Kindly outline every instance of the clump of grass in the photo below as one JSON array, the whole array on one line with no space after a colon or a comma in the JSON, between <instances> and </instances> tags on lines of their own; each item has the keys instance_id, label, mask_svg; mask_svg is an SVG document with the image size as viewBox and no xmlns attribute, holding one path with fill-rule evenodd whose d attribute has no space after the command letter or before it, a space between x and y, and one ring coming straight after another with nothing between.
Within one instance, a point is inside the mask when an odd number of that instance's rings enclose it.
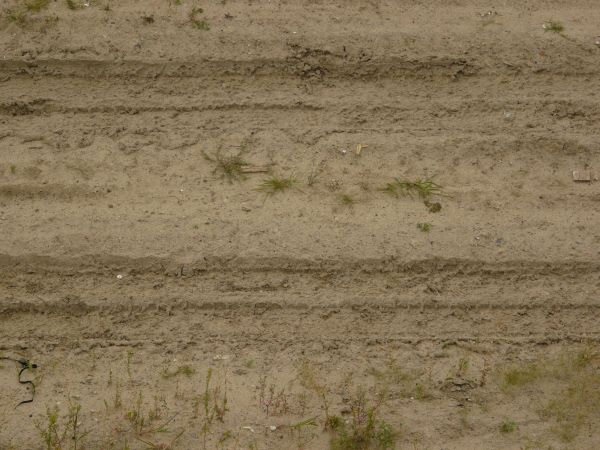
<instances>
[{"instance_id":1,"label":"clump of grass","mask_svg":"<svg viewBox=\"0 0 600 450\"><path fill-rule=\"evenodd\" d=\"M543 25L543 29L547 32L562 33L565 29L564 25L561 22L557 21L552 20L545 22Z\"/></svg>"},{"instance_id":2,"label":"clump of grass","mask_svg":"<svg viewBox=\"0 0 600 450\"><path fill-rule=\"evenodd\" d=\"M169 371L166 367L161 374L164 379L168 379L182 375L189 377L196 373L195 369L188 365L181 365L177 369L173 371Z\"/></svg>"},{"instance_id":3,"label":"clump of grass","mask_svg":"<svg viewBox=\"0 0 600 450\"><path fill-rule=\"evenodd\" d=\"M26 10L33 12L38 12L47 7L49 3L49 0L30 0L25 3Z\"/></svg>"},{"instance_id":4,"label":"clump of grass","mask_svg":"<svg viewBox=\"0 0 600 450\"><path fill-rule=\"evenodd\" d=\"M244 168L249 165L241 156L241 151L235 155L227 156L223 156L220 151L217 151L213 157L204 152L202 152L205 159L215 164L215 168L213 172L218 171L230 182L243 179L244 177Z\"/></svg>"},{"instance_id":5,"label":"clump of grass","mask_svg":"<svg viewBox=\"0 0 600 450\"><path fill-rule=\"evenodd\" d=\"M431 230L432 226L430 223L417 223L417 228L422 232L428 233Z\"/></svg>"},{"instance_id":6,"label":"clump of grass","mask_svg":"<svg viewBox=\"0 0 600 450\"><path fill-rule=\"evenodd\" d=\"M393 182L387 183L381 190L396 197L407 196L413 197L416 194L420 199L427 200L434 195L442 195L442 187L430 179L424 179L413 181L403 180L396 177Z\"/></svg>"},{"instance_id":7,"label":"clump of grass","mask_svg":"<svg viewBox=\"0 0 600 450\"><path fill-rule=\"evenodd\" d=\"M510 419L506 419L501 423L500 427L500 431L503 433L511 433L515 431L517 427L516 423Z\"/></svg>"},{"instance_id":8,"label":"clump of grass","mask_svg":"<svg viewBox=\"0 0 600 450\"><path fill-rule=\"evenodd\" d=\"M276 193L285 191L293 187L296 181L293 177L282 177L272 176L262 181L262 182L257 189L264 192L268 195L272 195Z\"/></svg>"},{"instance_id":9,"label":"clump of grass","mask_svg":"<svg viewBox=\"0 0 600 450\"><path fill-rule=\"evenodd\" d=\"M198 8L194 7L189 14L189 18L190 22L195 28L206 31L210 30L210 26L207 19L203 18L199 19L198 16L204 12L202 8Z\"/></svg>"},{"instance_id":10,"label":"clump of grass","mask_svg":"<svg viewBox=\"0 0 600 450\"><path fill-rule=\"evenodd\" d=\"M14 175L15 173L16 175L16 164L15 166L14 164L10 166L10 173Z\"/></svg>"}]
</instances>

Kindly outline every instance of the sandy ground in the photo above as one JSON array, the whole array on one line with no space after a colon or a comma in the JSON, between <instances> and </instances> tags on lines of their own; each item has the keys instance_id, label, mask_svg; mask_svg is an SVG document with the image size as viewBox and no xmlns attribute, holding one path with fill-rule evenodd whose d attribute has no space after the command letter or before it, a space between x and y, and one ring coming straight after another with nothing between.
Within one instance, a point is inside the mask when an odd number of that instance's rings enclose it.
<instances>
[{"instance_id":1,"label":"sandy ground","mask_svg":"<svg viewBox=\"0 0 600 450\"><path fill-rule=\"evenodd\" d=\"M595 180L600 170L600 5L596 0L410 1L282 1L101 0L85 2L3 0L0 16L0 356L31 359L38 367L22 374L36 383L34 402L14 406L32 395L29 385L18 384L16 363L0 360L0 449L384 449L600 449L600 323L600 184ZM425 199L416 194L393 196L382 188L395 180L434 180L443 190ZM269 195L259 185L271 176L296 180L291 188ZM574 182L573 170L591 174L591 182ZM551 30L550 20L562 23L564 30Z\"/></svg>"}]
</instances>

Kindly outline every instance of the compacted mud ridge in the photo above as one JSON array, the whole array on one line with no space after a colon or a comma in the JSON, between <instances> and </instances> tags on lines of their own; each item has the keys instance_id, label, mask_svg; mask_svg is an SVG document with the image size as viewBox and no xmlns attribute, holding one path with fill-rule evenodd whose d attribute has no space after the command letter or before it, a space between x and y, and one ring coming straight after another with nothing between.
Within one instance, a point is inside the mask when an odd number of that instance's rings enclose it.
<instances>
[{"instance_id":1,"label":"compacted mud ridge","mask_svg":"<svg viewBox=\"0 0 600 450\"><path fill-rule=\"evenodd\" d=\"M20 377L35 383L33 402L31 385L18 383L19 362L0 360L0 449L478 449L600 449L600 296L600 137L600 4L596 1L344 1L40 0L5 0L0 13L0 356L36 363Z\"/></svg>"}]
</instances>

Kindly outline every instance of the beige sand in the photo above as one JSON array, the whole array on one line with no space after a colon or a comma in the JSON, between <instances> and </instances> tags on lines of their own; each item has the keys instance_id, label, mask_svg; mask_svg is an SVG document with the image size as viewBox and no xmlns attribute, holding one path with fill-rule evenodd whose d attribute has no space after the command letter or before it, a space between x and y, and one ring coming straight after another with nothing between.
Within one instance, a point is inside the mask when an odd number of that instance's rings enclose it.
<instances>
[{"instance_id":1,"label":"beige sand","mask_svg":"<svg viewBox=\"0 0 600 450\"><path fill-rule=\"evenodd\" d=\"M98 0L85 7L79 0L42 2L3 0L0 33L0 356L27 357L40 366L32 372L38 389L33 403L13 406L29 396L26 386L17 384L17 365L3 360L0 371L0 449L43 449L48 410L59 409L58 433L69 424L68 406L80 405L78 433L89 432L80 442L69 428L65 437L50 436L51 448L106 449L176 448L271 449L381 448L438 449L600 448L599 363L597 356L600 273L600 184L594 181L600 167L600 5L596 0L297 1ZM441 203L441 212L430 212L418 195L395 197L381 190L395 178L412 181L431 178L444 189L427 200ZM293 187L270 196L257 188L269 176L295 178ZM217 161L239 154L246 172L230 181ZM361 413L374 406L374 433L364 429ZM369 442L340 442L343 431L366 435ZM573 170L591 171L592 182L573 182ZM542 28L551 19L565 25L561 33ZM210 368L208 416L204 408L205 381ZM227 394L227 411L220 413L213 403ZM327 416L340 417L337 430L327 426Z\"/></svg>"}]
</instances>

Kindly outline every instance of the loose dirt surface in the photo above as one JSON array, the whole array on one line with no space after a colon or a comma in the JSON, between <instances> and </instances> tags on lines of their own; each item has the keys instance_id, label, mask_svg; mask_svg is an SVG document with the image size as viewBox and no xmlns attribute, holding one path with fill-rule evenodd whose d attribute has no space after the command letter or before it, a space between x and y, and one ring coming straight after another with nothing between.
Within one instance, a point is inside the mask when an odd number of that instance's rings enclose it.
<instances>
[{"instance_id":1,"label":"loose dirt surface","mask_svg":"<svg viewBox=\"0 0 600 450\"><path fill-rule=\"evenodd\" d=\"M0 449L237 449L330 448L469 449L600 448L600 324L600 185L595 179L600 168L600 6L596 0L418 1L133 1L4 1L0 24L0 357L28 358L39 366L22 374L36 383L34 402L14 406L32 395L29 386L17 383L17 363L0 360ZM433 180L443 188L439 195L391 195L383 189L395 180ZM270 195L258 187L271 176L294 178L292 187ZM591 171L592 182L573 182L572 170ZM560 34L549 29L551 19L565 26Z\"/></svg>"}]
</instances>

